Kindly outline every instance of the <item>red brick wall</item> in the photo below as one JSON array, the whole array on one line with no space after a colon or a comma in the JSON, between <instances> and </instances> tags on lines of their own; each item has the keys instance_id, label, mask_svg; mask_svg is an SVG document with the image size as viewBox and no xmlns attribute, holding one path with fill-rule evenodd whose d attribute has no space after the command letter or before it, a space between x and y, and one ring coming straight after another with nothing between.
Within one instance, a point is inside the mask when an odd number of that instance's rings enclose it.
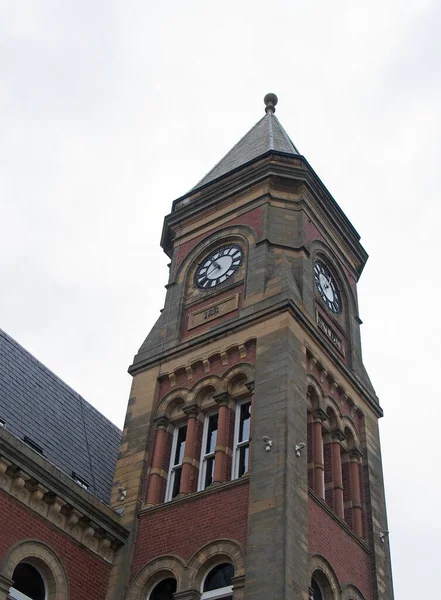
<instances>
[{"instance_id":1,"label":"red brick wall","mask_svg":"<svg viewBox=\"0 0 441 600\"><path fill-rule=\"evenodd\" d=\"M370 566L369 553L334 519L310 496L308 510L309 552L315 554L319 554L327 560L335 572L340 584L353 584L360 590L367 600L371 599Z\"/></svg>"},{"instance_id":2,"label":"red brick wall","mask_svg":"<svg viewBox=\"0 0 441 600\"><path fill-rule=\"evenodd\" d=\"M0 491L0 562L12 545L22 540L32 538L47 544L57 555L65 568L69 581L71 600L96 600L105 599L110 571L110 566L91 552L83 548L43 519L36 515L13 498Z\"/></svg>"},{"instance_id":3,"label":"red brick wall","mask_svg":"<svg viewBox=\"0 0 441 600\"><path fill-rule=\"evenodd\" d=\"M259 206L237 217L232 219L222 227L231 227L235 225L247 225L255 230L258 236L263 236L264 218L264 206ZM178 269L182 261L194 247L204 239L213 233L219 227L213 226L212 231L200 235L184 243L177 248L177 255L174 267Z\"/></svg>"},{"instance_id":4,"label":"red brick wall","mask_svg":"<svg viewBox=\"0 0 441 600\"><path fill-rule=\"evenodd\" d=\"M205 544L223 538L228 538L240 542L245 548L246 544L248 510L249 480L244 480L235 485L226 487L219 487L217 492L197 494L179 502L166 503L159 509L144 513L140 517L138 536L133 563L132 577L153 558L169 554L176 554L187 560Z\"/></svg>"}]
</instances>

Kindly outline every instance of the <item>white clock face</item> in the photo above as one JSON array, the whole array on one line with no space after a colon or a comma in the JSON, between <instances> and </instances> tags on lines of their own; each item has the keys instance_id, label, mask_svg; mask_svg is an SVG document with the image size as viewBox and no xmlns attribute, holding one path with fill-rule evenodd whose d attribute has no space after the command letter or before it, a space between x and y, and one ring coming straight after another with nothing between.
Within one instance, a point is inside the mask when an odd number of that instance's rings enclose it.
<instances>
[{"instance_id":1,"label":"white clock face","mask_svg":"<svg viewBox=\"0 0 441 600\"><path fill-rule=\"evenodd\" d=\"M314 265L314 278L316 287L324 303L333 313L341 313L341 298L334 278L327 266L320 261L316 261Z\"/></svg>"},{"instance_id":2,"label":"white clock face","mask_svg":"<svg viewBox=\"0 0 441 600\"><path fill-rule=\"evenodd\" d=\"M204 259L200 264L195 274L195 282L196 286L202 289L211 289L223 283L233 275L242 263L243 255L243 249L238 244L230 244L218 248Z\"/></svg>"}]
</instances>

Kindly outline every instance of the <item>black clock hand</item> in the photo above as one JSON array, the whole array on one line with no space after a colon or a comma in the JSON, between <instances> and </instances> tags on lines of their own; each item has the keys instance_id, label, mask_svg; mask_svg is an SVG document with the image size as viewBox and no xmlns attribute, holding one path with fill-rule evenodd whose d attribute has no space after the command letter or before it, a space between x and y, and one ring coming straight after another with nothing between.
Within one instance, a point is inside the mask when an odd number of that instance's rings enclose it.
<instances>
[{"instance_id":1,"label":"black clock hand","mask_svg":"<svg viewBox=\"0 0 441 600\"><path fill-rule=\"evenodd\" d=\"M213 268L209 271L207 272L206 276L207 278L209 274L210 274L215 270L220 268L220 265L219 264L215 262Z\"/></svg>"}]
</instances>

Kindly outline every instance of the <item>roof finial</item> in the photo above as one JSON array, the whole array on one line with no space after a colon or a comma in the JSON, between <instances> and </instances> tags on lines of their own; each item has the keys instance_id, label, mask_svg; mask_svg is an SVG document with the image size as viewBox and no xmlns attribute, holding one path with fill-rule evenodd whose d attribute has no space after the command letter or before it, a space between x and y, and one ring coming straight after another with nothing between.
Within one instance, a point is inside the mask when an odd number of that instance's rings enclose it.
<instances>
[{"instance_id":1,"label":"roof finial","mask_svg":"<svg viewBox=\"0 0 441 600\"><path fill-rule=\"evenodd\" d=\"M272 93L268 93L264 98L264 102L266 106L265 111L268 115L268 113L272 114L276 111L275 107L278 103L278 99L276 95Z\"/></svg>"}]
</instances>

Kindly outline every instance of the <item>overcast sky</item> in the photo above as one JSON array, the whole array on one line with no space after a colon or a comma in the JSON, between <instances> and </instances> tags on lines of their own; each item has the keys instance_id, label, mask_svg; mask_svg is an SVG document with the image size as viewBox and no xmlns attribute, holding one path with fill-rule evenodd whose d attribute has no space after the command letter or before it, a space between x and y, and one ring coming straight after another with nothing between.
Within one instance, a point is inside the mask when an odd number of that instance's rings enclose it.
<instances>
[{"instance_id":1,"label":"overcast sky","mask_svg":"<svg viewBox=\"0 0 441 600\"><path fill-rule=\"evenodd\" d=\"M440 186L441 93L440 60L441 4L433 0L309 1L201 1L0 0L0 224L1 327L118 425L122 427L130 384L127 368L163 305L168 260L159 248L162 220L174 199L188 191L264 113L263 97L268 91L278 94L277 117L355 226L370 257L358 287L365 362L386 414L381 426L396 600L411 600L436 588L433 578L439 570L440 498L439 390L436 377L440 370Z\"/></svg>"}]
</instances>

